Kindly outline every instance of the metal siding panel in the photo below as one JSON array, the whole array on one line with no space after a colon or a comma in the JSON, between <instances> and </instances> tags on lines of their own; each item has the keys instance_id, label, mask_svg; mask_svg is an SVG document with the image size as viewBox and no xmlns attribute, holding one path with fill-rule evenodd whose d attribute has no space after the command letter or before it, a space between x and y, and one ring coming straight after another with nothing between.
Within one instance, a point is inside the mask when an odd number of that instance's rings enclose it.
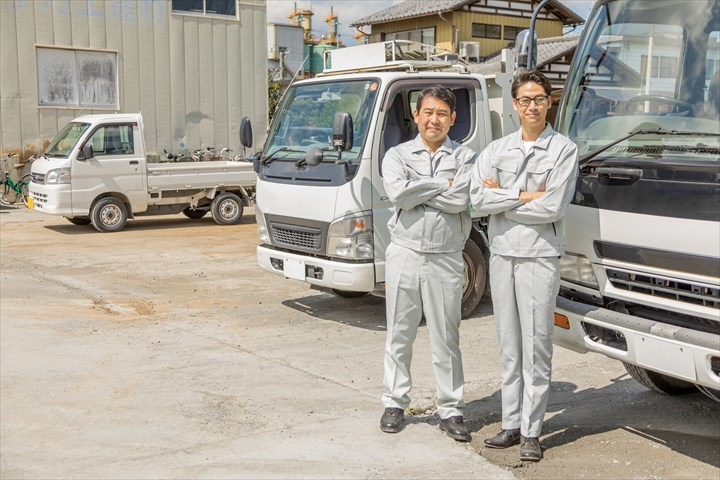
<instances>
[{"instance_id":1,"label":"metal siding panel","mask_svg":"<svg viewBox=\"0 0 720 480\"><path fill-rule=\"evenodd\" d=\"M159 154L164 148L173 153L177 153L179 149L180 137L174 138L173 133L172 101L173 97L171 79L174 73L171 67L170 46L170 31L169 2L153 2L154 44L154 89L155 93L154 98L155 125L157 149ZM148 123L147 119L143 119L147 128Z\"/></svg>"},{"instance_id":2,"label":"metal siding panel","mask_svg":"<svg viewBox=\"0 0 720 480\"><path fill-rule=\"evenodd\" d=\"M51 3L52 9L53 25L54 35L53 44L57 46L71 46L72 42L70 8L70 4L69 0L59 0Z\"/></svg>"},{"instance_id":3,"label":"metal siding panel","mask_svg":"<svg viewBox=\"0 0 720 480\"><path fill-rule=\"evenodd\" d=\"M41 148L39 144L39 127L37 111L38 100L37 85L37 69L35 59L35 47L27 38L34 39L34 12L32 6L25 4L25 6L16 10L15 22L18 36L16 40L18 61L16 70L19 98L19 116L15 121L20 127L20 141L21 157L25 158L35 153L39 153Z\"/></svg>"},{"instance_id":4,"label":"metal siding panel","mask_svg":"<svg viewBox=\"0 0 720 480\"><path fill-rule=\"evenodd\" d=\"M214 128L214 88L213 33L212 35L213 24L217 21L206 18L200 18L198 22L198 36L199 68L194 72L199 89L200 112L199 121L201 142L200 149L209 146L216 146L213 134Z\"/></svg>"},{"instance_id":5,"label":"metal siding panel","mask_svg":"<svg viewBox=\"0 0 720 480\"><path fill-rule=\"evenodd\" d=\"M20 131L18 119L20 114L18 58L17 42L16 15L15 3L0 2L0 41L2 46L0 50L0 65L4 66L0 70L0 123L3 127L0 131L0 152L18 151L20 146Z\"/></svg>"},{"instance_id":6,"label":"metal siding panel","mask_svg":"<svg viewBox=\"0 0 720 480\"><path fill-rule=\"evenodd\" d=\"M254 19L254 38L255 44L253 50L255 56L254 67L255 78L253 83L255 95L255 108L253 124L262 128L256 128L256 142L260 141L264 142L264 138L267 134L268 105L267 86L268 75L267 70L266 55L262 54L266 39L267 31L261 27L267 23L267 11L265 1L261 7L257 7L253 9Z\"/></svg>"},{"instance_id":7,"label":"metal siding panel","mask_svg":"<svg viewBox=\"0 0 720 480\"><path fill-rule=\"evenodd\" d=\"M155 102L156 90L155 86L156 66L158 58L154 42L154 30L155 26L152 7L148 2L142 0L138 1L138 52L139 104L139 111L143 114L144 134L146 145L146 153L153 155L163 150L159 147L156 125L157 121L157 114Z\"/></svg>"},{"instance_id":8,"label":"metal siding panel","mask_svg":"<svg viewBox=\"0 0 720 480\"><path fill-rule=\"evenodd\" d=\"M105 2L97 0L88 0L88 17L89 39L89 44L92 48L107 49L107 36L106 31L107 13L105 7L106 6Z\"/></svg>"},{"instance_id":9,"label":"metal siding panel","mask_svg":"<svg viewBox=\"0 0 720 480\"><path fill-rule=\"evenodd\" d=\"M250 7L242 11L240 19L240 44L237 50L239 53L236 58L240 63L239 88L242 94L240 100L241 116L247 115L254 121L257 116L255 93L255 81L256 81L254 64L255 56L254 31L254 23L256 19L254 15L254 8ZM262 48L263 53L266 48Z\"/></svg>"},{"instance_id":10,"label":"metal siding panel","mask_svg":"<svg viewBox=\"0 0 720 480\"><path fill-rule=\"evenodd\" d=\"M228 108L227 112L229 120L229 128L235 132L239 132L239 123L244 113L242 107L243 85L241 77L241 60L240 27L244 13L245 8L241 5L241 21L228 24L228 28L226 38L226 50L235 53L227 58L227 69L228 87L227 98ZM240 152L239 139L231 137L231 145L235 143L238 147L234 149ZM253 127L257 128L257 124L253 121Z\"/></svg>"},{"instance_id":11,"label":"metal siding panel","mask_svg":"<svg viewBox=\"0 0 720 480\"><path fill-rule=\"evenodd\" d=\"M124 112L138 112L141 110L140 93L140 72L137 3L136 2L124 1L122 4L122 16L121 20L122 30L122 57L123 61L122 76L124 80L124 103L120 106L120 110Z\"/></svg>"},{"instance_id":12,"label":"metal siding panel","mask_svg":"<svg viewBox=\"0 0 720 480\"><path fill-rule=\"evenodd\" d=\"M213 89L214 95L213 99L214 103L213 108L215 124L214 133L214 144L218 149L225 147L236 150L235 146L231 145L231 141L228 119L229 121L227 95L229 84L232 80L228 77L228 64L227 37L226 33L229 22L216 22L213 26L213 52L214 84Z\"/></svg>"},{"instance_id":13,"label":"metal siding panel","mask_svg":"<svg viewBox=\"0 0 720 480\"><path fill-rule=\"evenodd\" d=\"M108 50L118 51L117 64L118 94L118 103L120 111L125 111L126 99L124 70L126 62L123 47L122 10L121 0L108 0L105 6L105 22L106 44Z\"/></svg>"},{"instance_id":14,"label":"metal siding panel","mask_svg":"<svg viewBox=\"0 0 720 480\"><path fill-rule=\"evenodd\" d=\"M169 51L170 67L168 71L170 90L169 108L172 139L177 142L178 149L181 143L185 145L185 149L189 148L188 143L186 121L187 102L185 71L185 17L173 15L169 17Z\"/></svg>"},{"instance_id":15,"label":"metal siding panel","mask_svg":"<svg viewBox=\"0 0 720 480\"><path fill-rule=\"evenodd\" d=\"M199 65L199 51L198 46L199 42L198 21L197 17L183 16L185 41L184 58L185 94L185 103L186 107L184 121L187 134L187 140L186 144L188 149L195 149L199 148L201 143L200 122L202 114L200 103L200 98L198 77ZM182 64L178 67L182 69Z\"/></svg>"},{"instance_id":16,"label":"metal siding panel","mask_svg":"<svg viewBox=\"0 0 720 480\"><path fill-rule=\"evenodd\" d=\"M82 47L86 48L90 46L89 41L88 2L86 1L72 1L70 7L70 20L71 28L72 46L77 47Z\"/></svg>"}]
</instances>

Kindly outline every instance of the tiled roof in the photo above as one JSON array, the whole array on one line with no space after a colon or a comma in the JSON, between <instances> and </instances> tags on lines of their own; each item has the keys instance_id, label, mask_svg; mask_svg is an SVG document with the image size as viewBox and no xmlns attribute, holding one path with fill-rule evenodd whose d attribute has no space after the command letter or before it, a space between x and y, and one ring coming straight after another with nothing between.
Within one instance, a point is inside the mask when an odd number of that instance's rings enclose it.
<instances>
[{"instance_id":1,"label":"tiled roof","mask_svg":"<svg viewBox=\"0 0 720 480\"><path fill-rule=\"evenodd\" d=\"M564 55L576 48L580 37L576 35L552 37L538 39L537 46L537 60L536 64L538 68L543 66ZM482 63L469 65L468 68L471 72L484 74L486 75L500 73L501 69L501 56L499 53Z\"/></svg>"},{"instance_id":2,"label":"tiled roof","mask_svg":"<svg viewBox=\"0 0 720 480\"><path fill-rule=\"evenodd\" d=\"M410 18L434 15L438 13L454 11L474 3L478 0L407 0L403 2L355 21L349 25L353 27L358 27L400 20ZM582 18L566 7L558 0L550 0L545 8L552 10L555 15L563 19L563 24L576 24L585 22Z\"/></svg>"}]
</instances>

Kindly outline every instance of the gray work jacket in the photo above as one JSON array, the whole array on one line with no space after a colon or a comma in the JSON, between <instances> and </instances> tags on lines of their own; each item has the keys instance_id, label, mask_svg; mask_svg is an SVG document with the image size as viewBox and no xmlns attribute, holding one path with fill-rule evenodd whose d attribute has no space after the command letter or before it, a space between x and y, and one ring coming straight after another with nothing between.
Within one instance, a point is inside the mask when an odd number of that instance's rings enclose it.
<instances>
[{"instance_id":1,"label":"gray work jacket","mask_svg":"<svg viewBox=\"0 0 720 480\"><path fill-rule=\"evenodd\" d=\"M566 137L556 132L547 124L544 130L529 151L525 151L521 130L492 142L479 156L471 175L471 201L476 212L490 215L488 232L491 252L499 255L515 257L540 257L559 256L564 254L565 244L564 214L574 194L578 170L577 146ZM546 191L541 198L522 205L519 196L521 191L534 192L542 190ZM481 179L491 177L498 181L500 188L486 188Z\"/></svg>"},{"instance_id":2,"label":"gray work jacket","mask_svg":"<svg viewBox=\"0 0 720 480\"><path fill-rule=\"evenodd\" d=\"M415 251L425 253L441 253L461 251L470 233L471 225L469 210L469 189L470 171L476 155L473 151L447 138L432 157L419 134L416 138L390 149L385 156L382 165L383 180L386 193L396 209L388 224L393 242ZM447 183L450 178L454 178L452 187Z\"/></svg>"}]
</instances>

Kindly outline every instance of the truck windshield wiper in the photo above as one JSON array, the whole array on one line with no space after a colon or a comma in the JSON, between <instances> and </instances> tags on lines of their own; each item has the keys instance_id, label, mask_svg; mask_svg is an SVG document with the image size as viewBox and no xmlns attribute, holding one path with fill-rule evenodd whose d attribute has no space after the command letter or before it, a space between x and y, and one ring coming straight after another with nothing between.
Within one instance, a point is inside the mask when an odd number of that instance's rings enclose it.
<instances>
[{"instance_id":1,"label":"truck windshield wiper","mask_svg":"<svg viewBox=\"0 0 720 480\"><path fill-rule=\"evenodd\" d=\"M265 166L272 162L277 154L281 152L287 152L304 153L304 151L290 148L288 147L282 147L277 149L261 160L261 165Z\"/></svg>"},{"instance_id":2,"label":"truck windshield wiper","mask_svg":"<svg viewBox=\"0 0 720 480\"><path fill-rule=\"evenodd\" d=\"M665 130L659 128L654 130L636 130L631 132L627 135L596 150L589 152L580 158L578 166L581 170L587 163L598 155L606 151L616 145L628 139L637 135L657 135L680 136L720 136L720 133L701 132L689 131Z\"/></svg>"}]
</instances>

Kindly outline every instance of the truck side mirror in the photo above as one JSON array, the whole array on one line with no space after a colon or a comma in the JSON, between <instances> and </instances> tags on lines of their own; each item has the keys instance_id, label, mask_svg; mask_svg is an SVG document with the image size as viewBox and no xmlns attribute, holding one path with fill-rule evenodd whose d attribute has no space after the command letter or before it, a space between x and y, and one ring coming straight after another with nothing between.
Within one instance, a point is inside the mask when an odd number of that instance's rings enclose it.
<instances>
[{"instance_id":1,"label":"truck side mirror","mask_svg":"<svg viewBox=\"0 0 720 480\"><path fill-rule=\"evenodd\" d=\"M244 116L241 121L239 132L241 146L248 148L252 147L253 140L253 136L251 122L250 117Z\"/></svg>"},{"instance_id":2,"label":"truck side mirror","mask_svg":"<svg viewBox=\"0 0 720 480\"><path fill-rule=\"evenodd\" d=\"M335 150L346 151L352 149L353 145L353 124L351 115L346 112L336 112L333 118L332 141Z\"/></svg>"},{"instance_id":3,"label":"truck side mirror","mask_svg":"<svg viewBox=\"0 0 720 480\"><path fill-rule=\"evenodd\" d=\"M77 157L77 160L88 160L94 158L94 153L93 146L90 144L85 144L82 149L79 153Z\"/></svg>"},{"instance_id":4,"label":"truck side mirror","mask_svg":"<svg viewBox=\"0 0 720 480\"><path fill-rule=\"evenodd\" d=\"M535 68L537 57L537 41L535 38L531 43L530 30L525 29L518 33L515 43L515 73L520 69L530 69ZM530 64L528 64L528 60L531 55ZM532 45L532 53L530 50Z\"/></svg>"}]
</instances>

